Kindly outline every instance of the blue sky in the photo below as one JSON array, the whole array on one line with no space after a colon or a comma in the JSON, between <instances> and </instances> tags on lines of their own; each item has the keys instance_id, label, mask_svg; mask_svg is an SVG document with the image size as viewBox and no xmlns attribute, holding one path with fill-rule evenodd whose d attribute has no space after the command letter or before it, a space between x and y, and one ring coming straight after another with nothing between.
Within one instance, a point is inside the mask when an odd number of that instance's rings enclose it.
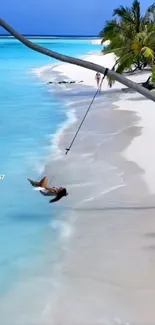
<instances>
[{"instance_id":1,"label":"blue sky","mask_svg":"<svg viewBox=\"0 0 155 325\"><path fill-rule=\"evenodd\" d=\"M126 0L120 1L116 0L49 0L0 0L1 18L5 19L10 24L19 31L24 34L43 35L97 35L102 28L105 21L111 18L112 10L120 5L131 5L132 1ZM153 1L142 0L141 3L143 12ZM0 33L5 33L4 30L0 29Z\"/></svg>"}]
</instances>

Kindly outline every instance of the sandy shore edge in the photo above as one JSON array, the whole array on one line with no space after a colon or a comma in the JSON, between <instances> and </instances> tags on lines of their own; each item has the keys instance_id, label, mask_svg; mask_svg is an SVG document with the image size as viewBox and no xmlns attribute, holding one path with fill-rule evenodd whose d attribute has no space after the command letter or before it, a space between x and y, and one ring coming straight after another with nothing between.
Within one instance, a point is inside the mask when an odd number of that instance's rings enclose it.
<instances>
[{"instance_id":1,"label":"sandy shore edge","mask_svg":"<svg viewBox=\"0 0 155 325\"><path fill-rule=\"evenodd\" d=\"M153 171L155 160L155 152L153 149L152 139L155 135L154 123L153 123L155 116L154 103L149 100L145 99L140 95L136 93L132 94L125 94L127 95L122 94L122 100L117 101L118 109L123 110L129 110L135 112L139 118L138 124L142 131L140 136L132 141L130 145L123 153L127 159L136 163L145 170L144 178L151 192L155 194L155 183L152 179ZM38 69L34 69L34 73L35 73L46 82L66 79L78 81L83 80L82 86L86 86L93 87L95 92L96 86L95 75L93 71L88 70L69 64L61 63L56 65L49 65ZM81 57L85 60L100 64L106 67L111 68L113 65L115 57L113 54L103 55L95 53ZM72 109L72 103L67 103L67 120L65 124L60 127L54 139L55 144L58 143L61 135L70 125L76 121L76 114L75 109ZM129 79L136 82L142 82L146 80L151 73L144 72L129 76ZM109 92L109 96L112 96L113 92L118 91L125 87L117 82L115 84L111 91L105 79L102 89ZM64 89L64 86L60 86L58 90ZM148 111L147 107L149 107L149 115ZM71 89L73 88L69 87L67 88Z\"/></svg>"}]
</instances>

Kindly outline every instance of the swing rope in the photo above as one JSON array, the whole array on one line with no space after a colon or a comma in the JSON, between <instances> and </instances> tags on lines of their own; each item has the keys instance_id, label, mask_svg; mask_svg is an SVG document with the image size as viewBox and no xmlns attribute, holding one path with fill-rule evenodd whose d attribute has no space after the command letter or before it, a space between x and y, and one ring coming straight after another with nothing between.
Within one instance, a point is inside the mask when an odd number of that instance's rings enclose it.
<instances>
[{"instance_id":1,"label":"swing rope","mask_svg":"<svg viewBox=\"0 0 155 325\"><path fill-rule=\"evenodd\" d=\"M105 71L104 75L98 88L92 99L92 101L91 101L87 110L77 130L68 148L65 149L66 151L65 155L67 155L71 148L81 128L89 112L89 110L90 110L93 103L98 93L101 88L102 83L108 72L108 68L106 68Z\"/></svg>"},{"instance_id":2,"label":"swing rope","mask_svg":"<svg viewBox=\"0 0 155 325\"><path fill-rule=\"evenodd\" d=\"M65 155L67 155L71 148L81 128L86 118L86 116L87 116L94 101L98 93L101 88L103 81L105 78L108 72L108 67L107 69L106 67L105 72L102 79L100 84L92 99L86 112L76 132L68 148L64 149L66 150ZM56 176L56 174L55 174L50 182L51 183L52 183Z\"/></svg>"}]
</instances>

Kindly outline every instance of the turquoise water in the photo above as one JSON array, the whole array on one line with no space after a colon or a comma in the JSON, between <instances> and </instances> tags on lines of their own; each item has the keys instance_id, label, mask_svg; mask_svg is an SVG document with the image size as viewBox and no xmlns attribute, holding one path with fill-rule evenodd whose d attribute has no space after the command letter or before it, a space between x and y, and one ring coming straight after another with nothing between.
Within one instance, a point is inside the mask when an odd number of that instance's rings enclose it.
<instances>
[{"instance_id":1,"label":"turquoise water","mask_svg":"<svg viewBox=\"0 0 155 325\"><path fill-rule=\"evenodd\" d=\"M2 325L9 324L11 315L4 311L8 303L10 297L16 302L16 288L25 283L36 271L39 266L44 272L41 274L46 274L47 265L41 265L41 257L47 256L46 250L50 239L50 248L53 253L59 243L55 241L58 239L57 233L50 226L51 219L55 217L55 208L49 204L47 200L38 193L33 191L27 181L27 177L39 179L40 172L46 161L46 158L52 149L50 139L51 135L55 133L60 123L65 122L64 108L63 103L49 93L48 88L30 72L32 68L40 67L46 64L58 62L28 49L15 40L0 39L0 154L0 174L6 175L0 182L0 283L0 322ZM51 40L43 39L39 40L33 39L33 41L55 51L69 55L77 56L101 49L99 45L91 45L89 40ZM27 311L29 321L31 321L31 315ZM31 297L31 287L29 284L29 294ZM15 315L23 314L20 310ZM3 316L1 320L2 312L1 308L3 308ZM17 324L16 317L13 324ZM25 289L22 289L23 296ZM30 324L25 322L21 324ZM52 262L50 266L52 269Z\"/></svg>"}]
</instances>

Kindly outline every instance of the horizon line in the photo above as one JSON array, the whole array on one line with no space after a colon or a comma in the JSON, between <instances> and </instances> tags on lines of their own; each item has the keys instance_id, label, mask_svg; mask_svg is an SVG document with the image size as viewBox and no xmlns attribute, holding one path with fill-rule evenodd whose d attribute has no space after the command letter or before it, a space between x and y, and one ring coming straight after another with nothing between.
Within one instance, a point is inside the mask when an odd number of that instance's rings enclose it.
<instances>
[{"instance_id":1,"label":"horizon line","mask_svg":"<svg viewBox=\"0 0 155 325\"><path fill-rule=\"evenodd\" d=\"M83 37L92 38L90 37L95 38L99 38L99 36L97 35L51 35L41 34L43 35L35 34L22 34L23 36L30 37L37 37L35 38L40 37L38 38L44 37L51 38L70 37L68 38L75 37L80 37L83 38L81 37L85 38ZM14 38L14 36L6 34L0 34L0 37Z\"/></svg>"}]
</instances>

